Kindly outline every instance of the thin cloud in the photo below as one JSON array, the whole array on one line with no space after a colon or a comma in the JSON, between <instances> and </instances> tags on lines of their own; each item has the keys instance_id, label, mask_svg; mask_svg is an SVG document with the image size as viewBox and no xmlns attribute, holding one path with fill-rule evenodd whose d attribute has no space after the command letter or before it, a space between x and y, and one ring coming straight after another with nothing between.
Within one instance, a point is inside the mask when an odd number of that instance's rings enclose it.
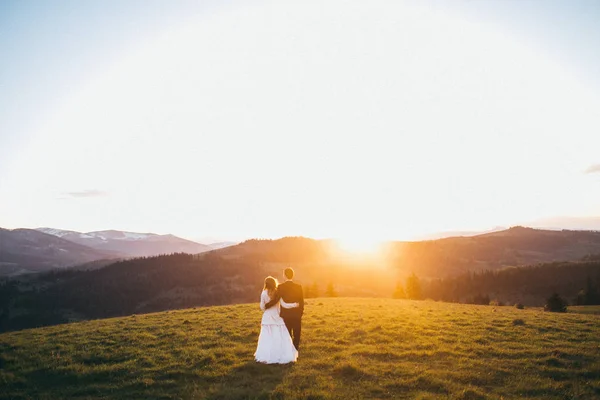
<instances>
[{"instance_id":1,"label":"thin cloud","mask_svg":"<svg viewBox=\"0 0 600 400\"><path fill-rule=\"evenodd\" d=\"M596 165L592 165L585 170L585 173L589 174L590 173L599 173L600 171L600 164L594 164Z\"/></svg>"},{"instance_id":2,"label":"thin cloud","mask_svg":"<svg viewBox=\"0 0 600 400\"><path fill-rule=\"evenodd\" d=\"M68 198L84 198L103 197L108 195L108 193L103 191L97 190L83 190L85 191L64 192L63 195L64 196Z\"/></svg>"}]
</instances>

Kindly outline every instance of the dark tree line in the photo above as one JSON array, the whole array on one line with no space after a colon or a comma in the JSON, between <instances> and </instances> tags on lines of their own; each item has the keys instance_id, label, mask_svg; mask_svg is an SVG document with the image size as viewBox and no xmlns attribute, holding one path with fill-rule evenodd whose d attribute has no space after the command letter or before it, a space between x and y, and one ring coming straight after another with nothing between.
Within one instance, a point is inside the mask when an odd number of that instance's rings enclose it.
<instances>
[{"instance_id":1,"label":"dark tree line","mask_svg":"<svg viewBox=\"0 0 600 400\"><path fill-rule=\"evenodd\" d=\"M95 270L66 270L0 281L0 331L13 330L87 319L112 317L190 307L254 302L258 301L264 278L269 275L280 277L285 263L272 262L273 259L286 259L292 256L287 252L290 248L275 254L267 253L268 262L258 257L258 253L246 249L250 255L210 253L200 256L176 254L126 260ZM543 306L550 295L555 292L575 304L599 304L600 260L588 260L581 262L568 262L472 273L437 279L426 279L414 274L398 284L394 290L394 280L389 279L391 270L371 268L351 268L342 264L312 263L294 264L299 281L306 291L306 297L332 296L387 297L394 292L394 297L488 304L493 301L506 304L522 303L526 305ZM249 242L250 247L266 245L263 241ZM311 248L311 242L300 239L290 239L291 243L299 240ZM318 256L310 250L307 259Z\"/></svg>"},{"instance_id":2,"label":"dark tree line","mask_svg":"<svg viewBox=\"0 0 600 400\"><path fill-rule=\"evenodd\" d=\"M588 276L586 283L586 287L579 292L575 301L575 305L600 305L600 279L595 282Z\"/></svg>"},{"instance_id":3,"label":"dark tree line","mask_svg":"<svg viewBox=\"0 0 600 400\"><path fill-rule=\"evenodd\" d=\"M584 261L580 262L568 262L544 264L534 266L504 269L492 271L472 272L453 277L429 280L423 284L423 297L443 301L480 304L487 304L494 300L503 303L513 304L521 302L527 302L531 305L542 306L545 300L553 293L558 293L565 297L574 304L600 304L600 261Z\"/></svg>"},{"instance_id":4,"label":"dark tree line","mask_svg":"<svg viewBox=\"0 0 600 400\"><path fill-rule=\"evenodd\" d=\"M271 275L281 279L285 263L266 262L256 257L230 257L212 252L199 256L177 254L138 258L121 261L97 270L65 270L15 279L4 285L0 285L0 297L5 305L0 308L0 331L13 330L90 319L111 317L193 307L258 302L265 277ZM349 270L343 265L322 265L304 264L295 266L299 283L303 284L307 297L364 296L386 296L388 288L380 289L384 281L370 270ZM269 261L274 257L268 254ZM338 292L342 286L343 292Z\"/></svg>"},{"instance_id":5,"label":"dark tree line","mask_svg":"<svg viewBox=\"0 0 600 400\"><path fill-rule=\"evenodd\" d=\"M0 324L0 331L19 329L68 322L72 319L85 319L102 318L196 306L228 304L256 301L265 273L258 266L234 261L227 261L215 256L198 259L188 254L175 254L148 258L140 258L119 262L98 270L86 271L70 270L41 274L34 279L0 285L0 297L2 301Z\"/></svg>"}]
</instances>

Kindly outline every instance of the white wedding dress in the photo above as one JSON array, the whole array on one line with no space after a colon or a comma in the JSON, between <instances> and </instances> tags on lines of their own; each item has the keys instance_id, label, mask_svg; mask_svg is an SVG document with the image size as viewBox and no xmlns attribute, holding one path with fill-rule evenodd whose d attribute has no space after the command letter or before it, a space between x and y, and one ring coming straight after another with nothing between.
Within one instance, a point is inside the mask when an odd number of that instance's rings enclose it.
<instances>
[{"instance_id":1,"label":"white wedding dress","mask_svg":"<svg viewBox=\"0 0 600 400\"><path fill-rule=\"evenodd\" d=\"M270 364L276 363L281 364L286 364L297 360L298 353L293 344L291 337L279 313L281 305L285 308L292 308L297 305L286 303L282 300L275 306L265 310L265 305L271 300L266 289L261 294L260 308L264 311L262 316L261 329L255 354L255 361Z\"/></svg>"}]
</instances>

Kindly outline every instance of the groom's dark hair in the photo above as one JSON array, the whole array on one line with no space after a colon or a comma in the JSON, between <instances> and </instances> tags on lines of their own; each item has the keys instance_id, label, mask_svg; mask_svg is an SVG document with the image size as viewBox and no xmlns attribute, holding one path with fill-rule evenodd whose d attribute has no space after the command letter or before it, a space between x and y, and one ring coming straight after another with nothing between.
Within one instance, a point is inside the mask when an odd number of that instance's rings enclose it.
<instances>
[{"instance_id":1,"label":"groom's dark hair","mask_svg":"<svg viewBox=\"0 0 600 400\"><path fill-rule=\"evenodd\" d=\"M285 275L287 279L293 279L294 274L294 270L291 268L289 267L284 270L284 275Z\"/></svg>"}]
</instances>

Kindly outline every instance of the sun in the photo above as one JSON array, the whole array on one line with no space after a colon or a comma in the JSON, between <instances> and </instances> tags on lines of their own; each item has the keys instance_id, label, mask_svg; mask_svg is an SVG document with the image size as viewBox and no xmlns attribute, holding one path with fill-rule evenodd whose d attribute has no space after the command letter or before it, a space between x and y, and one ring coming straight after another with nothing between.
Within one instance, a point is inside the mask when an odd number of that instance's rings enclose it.
<instances>
[{"instance_id":1,"label":"sun","mask_svg":"<svg viewBox=\"0 0 600 400\"><path fill-rule=\"evenodd\" d=\"M365 256L378 254L381 251L382 241L376 238L353 236L349 236L345 237L338 237L335 241L339 250L349 255L361 255Z\"/></svg>"}]
</instances>

